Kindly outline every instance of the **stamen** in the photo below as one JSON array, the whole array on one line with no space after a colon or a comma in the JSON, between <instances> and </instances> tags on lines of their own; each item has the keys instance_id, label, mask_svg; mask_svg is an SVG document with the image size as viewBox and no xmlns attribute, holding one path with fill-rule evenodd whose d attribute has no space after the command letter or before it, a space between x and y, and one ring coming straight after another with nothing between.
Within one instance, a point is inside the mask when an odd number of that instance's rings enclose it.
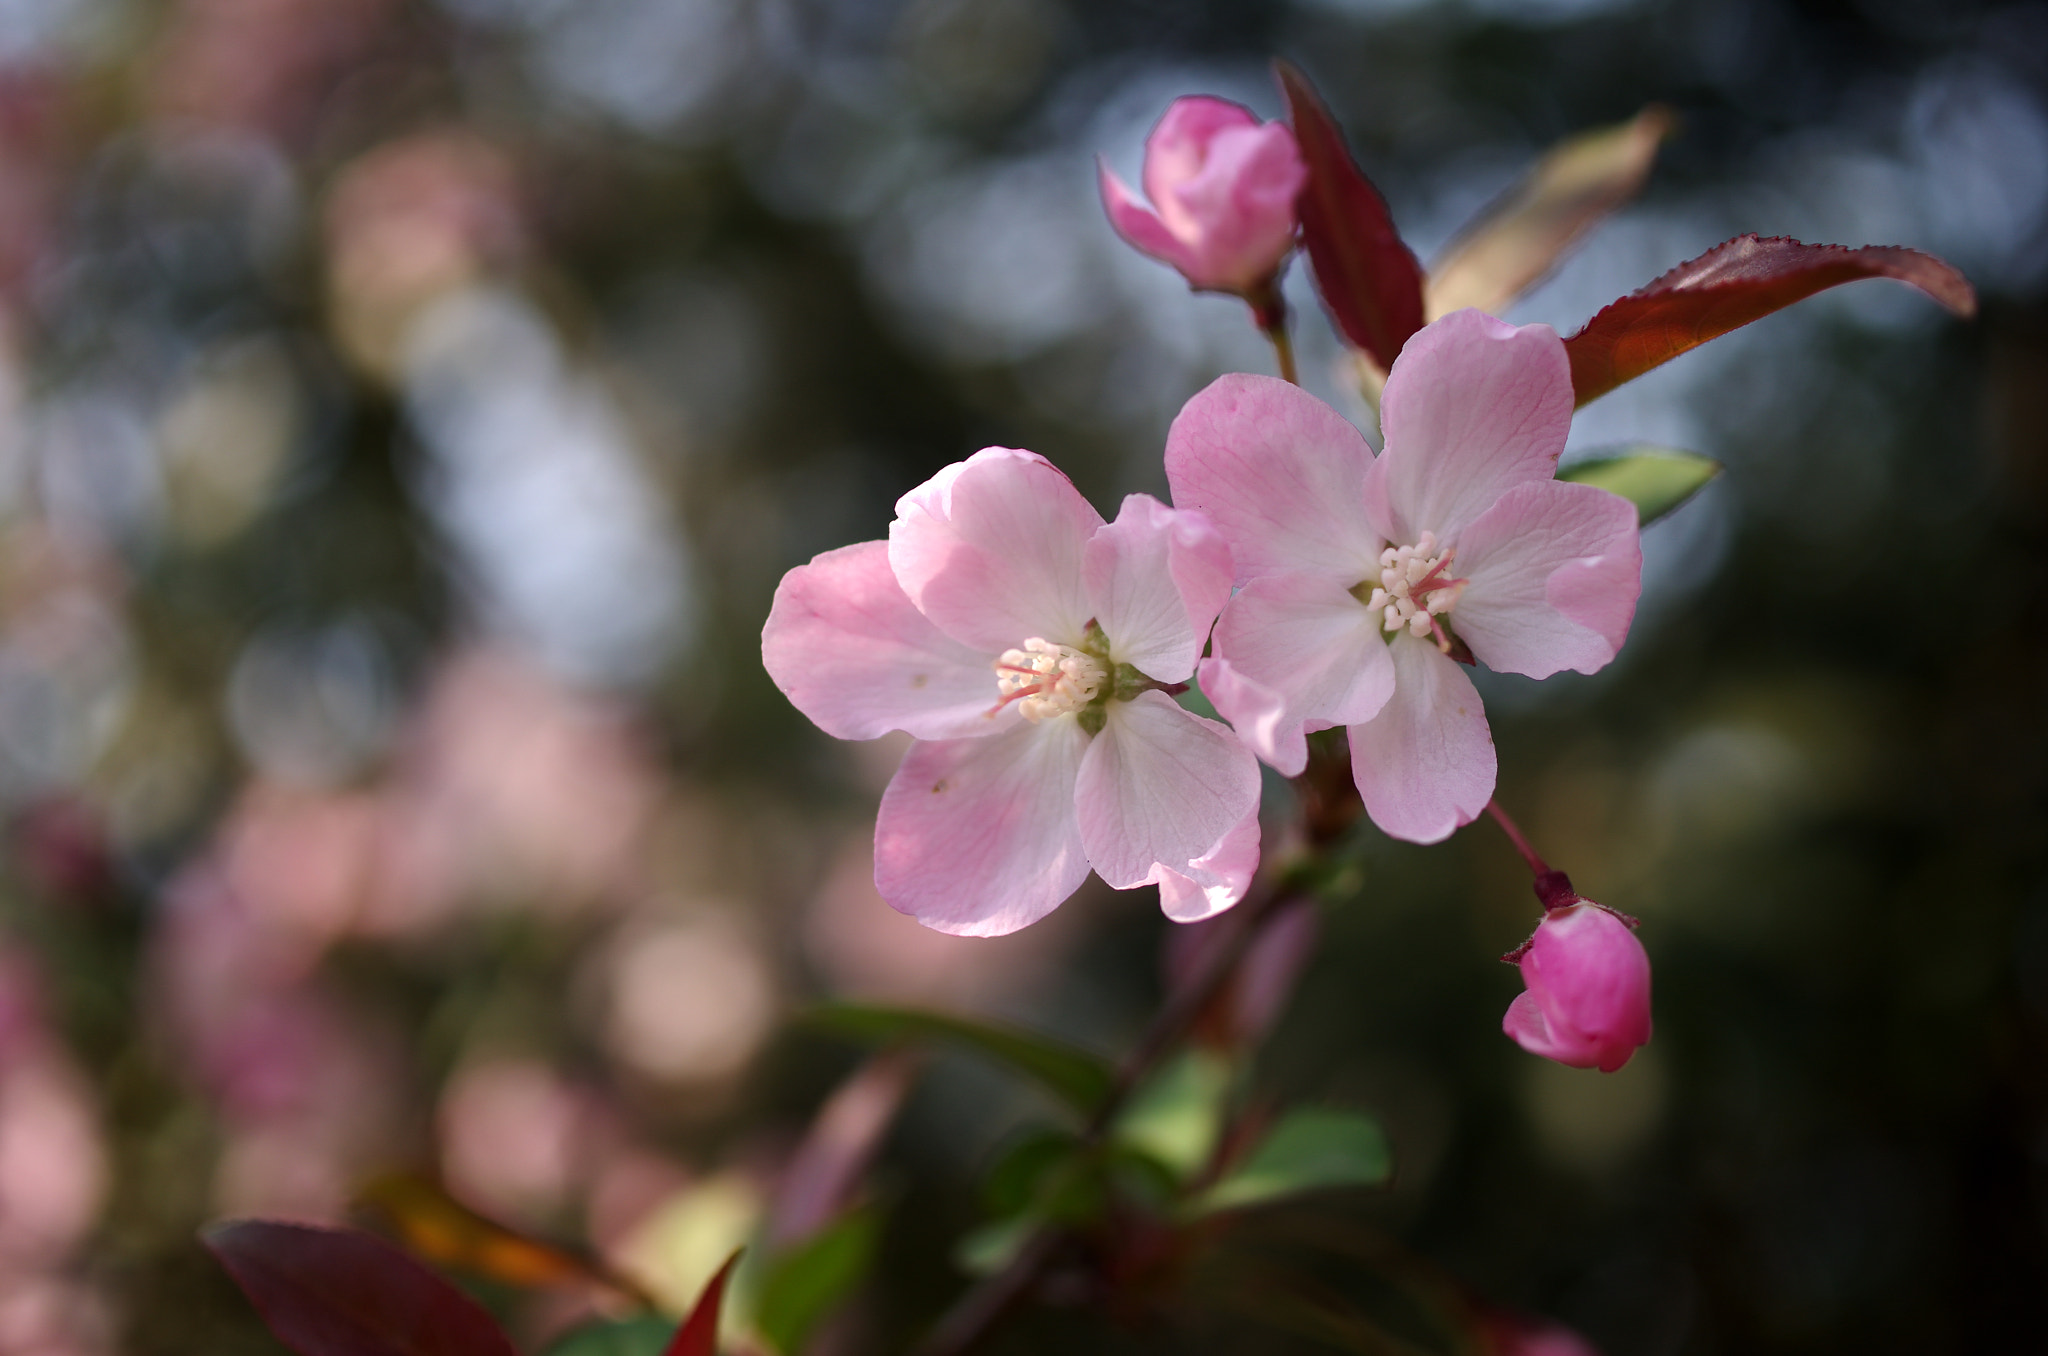
<instances>
[{"instance_id":1,"label":"stamen","mask_svg":"<svg viewBox=\"0 0 2048 1356\"><path fill-rule=\"evenodd\" d=\"M991 718L1012 701L1018 701L1024 718L1035 722L1050 716L1079 712L1096 699L1110 676L1103 662L1085 651L1034 637L1026 640L1022 648L1007 651L994 663L1001 700L987 713Z\"/></svg>"},{"instance_id":2,"label":"stamen","mask_svg":"<svg viewBox=\"0 0 2048 1356\"><path fill-rule=\"evenodd\" d=\"M1451 612L1468 581L1447 574L1455 556L1455 547L1441 551L1434 532L1424 531L1414 545L1385 548L1380 556L1380 584L1373 588L1365 606L1381 613L1383 629L1393 634L1405 629L1416 638L1433 635L1439 648L1448 654L1451 647L1446 631L1437 619Z\"/></svg>"}]
</instances>

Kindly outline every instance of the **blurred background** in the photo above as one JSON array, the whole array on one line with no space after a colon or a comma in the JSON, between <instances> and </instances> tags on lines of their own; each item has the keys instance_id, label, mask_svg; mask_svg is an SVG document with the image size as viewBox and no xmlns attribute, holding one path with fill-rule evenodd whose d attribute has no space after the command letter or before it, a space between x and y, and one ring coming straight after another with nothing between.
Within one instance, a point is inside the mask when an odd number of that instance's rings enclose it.
<instances>
[{"instance_id":1,"label":"blurred background","mask_svg":"<svg viewBox=\"0 0 2048 1356\"><path fill-rule=\"evenodd\" d=\"M759 668L758 632L780 573L819 551L882 534L899 493L984 444L1035 448L1102 505L1164 484L1158 453L1178 405L1221 371L1271 369L1244 311L1123 248L1100 219L1093 157L1134 178L1144 133L1174 95L1207 91L1278 115L1270 56L1307 67L1424 259L1556 138L1666 101L1681 121L1645 193L1511 316L1571 330L1605 302L1738 231L1931 249L1969 273L1986 305L1966 326L1902 287L1865 282L1745 329L1588 407L1574 449L1650 440L1724 459L1723 479L1651 534L1644 608L1624 657L1598 677L1488 681L1505 801L1586 894L1641 917L1657 978L1656 1041L1611 1078L1526 1057L1498 1031L1518 977L1497 961L1536 921L1524 871L1487 824L1431 850L1360 838L1355 877L1259 1066L1268 1091L1381 1114L1398 1156L1395 1185L1332 1208L1492 1300L1566 1320L1610 1354L2031 1350L2048 1322L2048 5L1984 0L120 0L0 0L0 1353L279 1351L193 1237L223 1214L339 1220L365 1177L409 1165L495 1217L588 1243L659 1292L687 1294L761 1215L773 1175L855 1053L784 1020L823 994L1005 1015L1114 1053L1158 999L1163 923L1149 894L1087 889L1043 925L999 942L943 938L891 913L869 884L872 809L901 747L835 744L788 707ZM923 1076L883 1151L884 1261L837 1336L844 1351L898 1349L961 1282L947 1258L993 1148L1044 1108L977 1066L941 1061ZM1209 1328L1065 1320L1018 1328L1008 1349L1203 1350ZM1289 277L1309 384L1360 418L1302 268Z\"/></svg>"}]
</instances>

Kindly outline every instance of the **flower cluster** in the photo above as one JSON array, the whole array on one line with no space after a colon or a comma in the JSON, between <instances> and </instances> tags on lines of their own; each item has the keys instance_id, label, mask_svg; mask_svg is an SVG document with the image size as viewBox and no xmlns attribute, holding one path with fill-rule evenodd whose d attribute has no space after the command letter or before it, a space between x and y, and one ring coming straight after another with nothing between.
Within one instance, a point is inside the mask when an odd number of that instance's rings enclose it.
<instances>
[{"instance_id":1,"label":"flower cluster","mask_svg":"<svg viewBox=\"0 0 2048 1356\"><path fill-rule=\"evenodd\" d=\"M902 730L916 739L882 800L876 834L876 886L893 906L947 932L996 935L1036 921L1095 872L1117 889L1156 884L1168 916L1192 922L1245 896L1259 862L1259 760L1289 778L1305 774L1311 733L1342 726L1362 809L1390 837L1431 844L1491 811L1531 865L1547 914L1516 960L1528 987L1507 1012L1504 1030L1527 1050L1570 1065L1616 1070L1650 1037L1648 960L1629 920L1569 893L1494 801L1497 754L1470 666L1541 679L1568 669L1589 675L1615 660L1634 618L1642 569L1638 504L1600 487L1557 478L1575 406L1692 347L1819 289L1861 277L1895 277L1967 315L1975 296L1954 269L1916 251L1737 237L1608 307L1568 340L1546 325L1512 326L1463 300L1499 309L1544 272L1588 223L1639 185L1669 118L1648 109L1623 134L1572 151L1599 192L1564 204L1541 174L1494 219L1477 222L1434 276L1424 277L1304 76L1281 67L1293 128L1213 97L1176 100L1147 139L1142 180L1149 207L1103 166L1098 182L1110 224L1133 247L1176 268L1195 290L1240 295L1273 342L1283 378L1226 374L1188 401L1166 434L1163 463L1174 507L1134 494L1107 524L1047 460L995 447L947 468L901 501L888 539L827 552L785 577L762 637L767 669L790 699L829 734L859 739ZM1320 290L1378 412L1383 448L1295 383L1279 276L1298 242L1306 245ZM1193 678L1227 726L1177 703Z\"/></svg>"}]
</instances>

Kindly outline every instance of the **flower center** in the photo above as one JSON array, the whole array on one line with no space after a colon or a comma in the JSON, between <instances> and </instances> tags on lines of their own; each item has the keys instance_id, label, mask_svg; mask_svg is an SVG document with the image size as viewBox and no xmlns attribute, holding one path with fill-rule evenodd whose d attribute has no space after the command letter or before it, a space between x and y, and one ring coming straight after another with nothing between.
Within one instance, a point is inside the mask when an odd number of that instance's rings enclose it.
<instances>
[{"instance_id":1,"label":"flower center","mask_svg":"<svg viewBox=\"0 0 2048 1356\"><path fill-rule=\"evenodd\" d=\"M1448 650L1449 641L1437 619L1452 611L1468 580L1450 577L1449 568L1455 556L1455 547L1439 552L1435 533L1424 530L1416 544L1385 548L1380 557L1380 582L1365 600L1367 607L1382 614L1384 631L1395 634L1404 629L1418 638L1434 633L1439 647Z\"/></svg>"},{"instance_id":2,"label":"flower center","mask_svg":"<svg viewBox=\"0 0 2048 1356\"><path fill-rule=\"evenodd\" d=\"M1021 648L1006 651L994 664L1001 700L990 710L991 715L1014 700L1027 721L1082 711L1102 693L1110 680L1110 670L1100 658L1080 649L1034 637L1026 640Z\"/></svg>"}]
</instances>

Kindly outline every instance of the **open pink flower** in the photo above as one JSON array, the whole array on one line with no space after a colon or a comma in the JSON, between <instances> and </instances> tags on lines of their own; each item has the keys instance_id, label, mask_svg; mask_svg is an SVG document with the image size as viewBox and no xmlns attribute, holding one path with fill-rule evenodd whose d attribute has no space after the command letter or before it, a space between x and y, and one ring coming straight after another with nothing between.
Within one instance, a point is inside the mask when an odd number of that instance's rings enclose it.
<instances>
[{"instance_id":1,"label":"open pink flower","mask_svg":"<svg viewBox=\"0 0 2048 1356\"><path fill-rule=\"evenodd\" d=\"M1099 171L1101 194L1112 225L1135 248L1178 269L1195 289L1251 296L1267 287L1294 243L1297 223L1295 202L1308 174L1292 132L1281 122L1263 124L1242 105L1200 95L1175 100L1147 138L1142 178L1149 209L1104 164Z\"/></svg>"},{"instance_id":2,"label":"open pink flower","mask_svg":"<svg viewBox=\"0 0 2048 1356\"><path fill-rule=\"evenodd\" d=\"M1516 957L1527 989L1511 1003L1502 1023L1506 1034L1530 1052L1572 1067L1617 1071L1651 1036L1650 963L1629 922L1605 907L1584 900L1550 910Z\"/></svg>"},{"instance_id":3,"label":"open pink flower","mask_svg":"<svg viewBox=\"0 0 2048 1356\"><path fill-rule=\"evenodd\" d=\"M1165 462L1176 505L1205 512L1230 543L1241 588L1222 612L1200 682L1218 710L1263 759L1291 777L1305 768L1307 731L1347 725L1355 779L1371 819L1393 837L1434 843L1479 814L1494 792L1496 757L1479 697L1458 659L1540 679L1567 668L1590 674L1612 660L1626 636L1640 588L1641 552L1634 506L1608 491L1553 479L1574 403L1564 346L1548 326L1513 327L1472 309L1445 317L1411 337L1393 367L1382 398L1386 450L1376 458L1360 433L1328 406L1286 382L1238 373L1221 378L1189 401L1170 430Z\"/></svg>"},{"instance_id":4,"label":"open pink flower","mask_svg":"<svg viewBox=\"0 0 2048 1356\"><path fill-rule=\"evenodd\" d=\"M899 501L889 539L829 551L784 576L762 635L764 664L783 693L829 735L860 740L901 729L917 738L884 795L876 831L876 888L892 906L943 932L1004 935L1043 917L1081 885L1091 867L1116 889L1157 884L1168 916L1193 922L1240 899L1259 858L1257 762L1226 727L1181 709L1164 690L1191 678L1211 624L1232 586L1229 549L1207 520L1134 494L1107 525L1060 471L1035 453L992 447L947 468Z\"/></svg>"}]
</instances>

